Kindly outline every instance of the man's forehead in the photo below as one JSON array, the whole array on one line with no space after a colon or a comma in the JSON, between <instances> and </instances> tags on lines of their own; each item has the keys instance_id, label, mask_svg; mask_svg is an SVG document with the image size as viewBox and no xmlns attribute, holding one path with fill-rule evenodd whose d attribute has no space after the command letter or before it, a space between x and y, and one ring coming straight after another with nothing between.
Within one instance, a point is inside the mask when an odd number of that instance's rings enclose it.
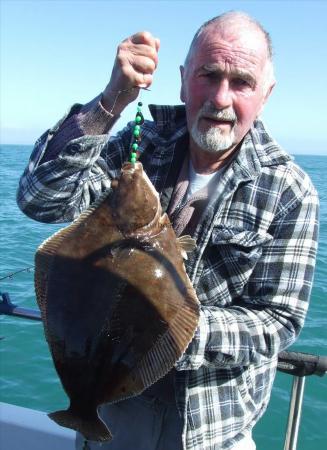
<instances>
[{"instance_id":1,"label":"man's forehead","mask_svg":"<svg viewBox=\"0 0 327 450\"><path fill-rule=\"evenodd\" d=\"M262 32L252 26L246 26L242 27L238 26L234 23L230 26L217 24L213 23L205 28L199 36L195 48L196 57L209 55L225 57L226 61L233 62L240 62L248 60L249 64L260 65L266 62L268 57L266 40Z\"/></svg>"},{"instance_id":2,"label":"man's forehead","mask_svg":"<svg viewBox=\"0 0 327 450\"><path fill-rule=\"evenodd\" d=\"M203 35L199 36L198 43L193 47L193 51L187 61L185 74L197 76L204 72L209 72L214 73L218 76L233 78L239 78L245 81L254 88L263 82L265 77L268 59L267 50L263 44L260 51L242 43L236 38L223 36L219 33L203 33Z\"/></svg>"}]
</instances>

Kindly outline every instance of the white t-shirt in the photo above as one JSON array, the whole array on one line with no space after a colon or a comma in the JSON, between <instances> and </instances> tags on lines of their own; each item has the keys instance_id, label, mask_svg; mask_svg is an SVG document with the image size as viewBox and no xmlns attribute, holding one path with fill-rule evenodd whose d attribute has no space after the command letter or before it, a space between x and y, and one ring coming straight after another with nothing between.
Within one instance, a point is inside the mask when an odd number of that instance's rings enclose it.
<instances>
[{"instance_id":1,"label":"white t-shirt","mask_svg":"<svg viewBox=\"0 0 327 450\"><path fill-rule=\"evenodd\" d=\"M186 202L197 192L203 188L208 185L208 183L214 178L212 177L216 177L216 184L223 173L225 166L217 171L210 174L200 174L195 171L190 158L189 161L189 182L188 189L186 193Z\"/></svg>"}]
</instances>

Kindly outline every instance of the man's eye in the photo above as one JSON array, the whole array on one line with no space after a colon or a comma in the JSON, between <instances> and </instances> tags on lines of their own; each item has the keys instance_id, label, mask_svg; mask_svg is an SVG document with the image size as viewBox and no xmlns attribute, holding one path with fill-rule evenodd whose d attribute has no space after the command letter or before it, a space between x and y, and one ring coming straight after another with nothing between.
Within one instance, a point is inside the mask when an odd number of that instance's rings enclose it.
<instances>
[{"instance_id":1,"label":"man's eye","mask_svg":"<svg viewBox=\"0 0 327 450\"><path fill-rule=\"evenodd\" d=\"M250 83L246 80L241 78L236 78L232 80L232 84L237 88L240 88L251 87Z\"/></svg>"},{"instance_id":2,"label":"man's eye","mask_svg":"<svg viewBox=\"0 0 327 450\"><path fill-rule=\"evenodd\" d=\"M218 74L214 72L205 72L200 75L203 77L205 77L211 79L221 79L221 76Z\"/></svg>"}]
</instances>

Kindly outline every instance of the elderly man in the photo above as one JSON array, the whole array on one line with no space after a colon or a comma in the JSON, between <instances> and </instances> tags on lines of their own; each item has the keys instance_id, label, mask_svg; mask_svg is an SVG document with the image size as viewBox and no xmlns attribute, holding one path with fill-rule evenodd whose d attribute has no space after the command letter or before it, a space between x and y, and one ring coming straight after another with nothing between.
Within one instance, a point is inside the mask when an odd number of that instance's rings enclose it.
<instances>
[{"instance_id":1,"label":"elderly man","mask_svg":"<svg viewBox=\"0 0 327 450\"><path fill-rule=\"evenodd\" d=\"M255 448L250 432L267 407L275 373L278 353L294 342L303 325L308 305L313 276L317 243L317 195L308 177L274 141L258 117L274 86L270 37L257 22L243 13L227 13L205 23L195 35L181 73L181 99L184 104L176 107L150 107L153 119L142 126L141 161L160 195L163 208L168 212L177 235L188 233L196 239L197 246L185 266L201 303L200 322L194 338L186 351L169 374L138 397L102 407L102 415L110 425L115 439L101 447L113 450L246 449ZM107 134L125 106L137 98L140 87L150 86L157 64L159 41L145 31L134 35L120 44L109 84L101 95L86 105L74 105L67 116L39 139L19 185L18 204L27 215L43 222L56 222L72 220L110 186L110 180L119 174L119 169L128 156L132 135L132 126L128 126L109 140ZM84 444L80 436L76 443ZM89 443L92 449L99 446Z\"/></svg>"}]
</instances>

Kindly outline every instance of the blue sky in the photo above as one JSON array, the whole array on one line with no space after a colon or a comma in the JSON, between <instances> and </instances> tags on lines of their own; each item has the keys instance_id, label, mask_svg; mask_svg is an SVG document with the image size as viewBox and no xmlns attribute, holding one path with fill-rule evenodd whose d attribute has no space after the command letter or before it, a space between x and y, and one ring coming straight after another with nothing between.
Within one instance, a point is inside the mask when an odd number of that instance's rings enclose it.
<instances>
[{"instance_id":1,"label":"blue sky","mask_svg":"<svg viewBox=\"0 0 327 450\"><path fill-rule=\"evenodd\" d=\"M111 1L47 0L30 1L1 0L0 66L1 70L0 86L1 106L1 143L32 144L42 132L57 121L72 103L85 103L102 91L109 79L117 45L122 40L137 31L148 30L161 40L158 69L150 92L142 92L143 103L179 104L179 66L183 61L193 34L204 21L222 12L230 10L243 10L258 19L271 35L274 46L277 84L262 116L274 136L290 153L327 154L325 131L327 124L325 108L327 104L327 45L326 32L327 2L323 1L177 1ZM136 104L128 106L119 123L120 127L133 118Z\"/></svg>"}]
</instances>

